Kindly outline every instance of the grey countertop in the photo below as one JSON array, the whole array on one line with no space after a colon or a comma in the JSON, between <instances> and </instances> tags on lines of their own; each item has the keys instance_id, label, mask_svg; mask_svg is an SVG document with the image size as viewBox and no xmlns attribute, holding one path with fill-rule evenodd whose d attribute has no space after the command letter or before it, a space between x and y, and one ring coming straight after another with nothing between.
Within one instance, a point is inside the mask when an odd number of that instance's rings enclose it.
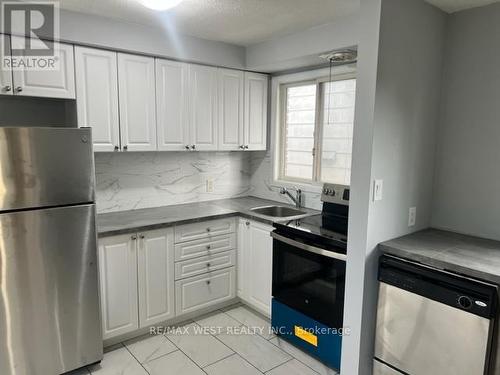
<instances>
[{"instance_id":1,"label":"grey countertop","mask_svg":"<svg viewBox=\"0 0 500 375\"><path fill-rule=\"evenodd\" d=\"M242 216L269 224L275 222L291 220L289 218L283 219L260 215L250 211L251 208L274 205L293 207L289 205L269 200L262 199L254 197L244 197L240 198L236 198L168 206L98 214L97 219L97 225L99 237L128 233L141 230L147 230L194 222L233 216ZM319 211L305 208L300 208L307 214L294 217L295 218L308 216L320 213Z\"/></svg>"},{"instance_id":2,"label":"grey countertop","mask_svg":"<svg viewBox=\"0 0 500 375\"><path fill-rule=\"evenodd\" d=\"M378 246L382 252L419 262L423 264L447 270L494 283L500 285L500 242L436 229L428 229L382 243Z\"/></svg>"}]
</instances>

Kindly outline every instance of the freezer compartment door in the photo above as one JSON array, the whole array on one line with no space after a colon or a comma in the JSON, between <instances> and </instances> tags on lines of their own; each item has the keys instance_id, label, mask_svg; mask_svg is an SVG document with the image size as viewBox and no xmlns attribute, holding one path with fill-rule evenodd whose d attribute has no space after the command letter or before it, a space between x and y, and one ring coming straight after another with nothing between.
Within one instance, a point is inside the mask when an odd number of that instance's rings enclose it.
<instances>
[{"instance_id":1,"label":"freezer compartment door","mask_svg":"<svg viewBox=\"0 0 500 375\"><path fill-rule=\"evenodd\" d=\"M98 361L102 358L102 341L99 308L95 221L95 205L84 205L0 214L0 375L38 375L59 374Z\"/></svg>"},{"instance_id":2,"label":"freezer compartment door","mask_svg":"<svg viewBox=\"0 0 500 375\"><path fill-rule=\"evenodd\" d=\"M0 211L39 207L56 206L94 202L94 163L90 128L73 129L55 128L32 128L20 127L18 128L0 128Z\"/></svg>"},{"instance_id":3,"label":"freezer compartment door","mask_svg":"<svg viewBox=\"0 0 500 375\"><path fill-rule=\"evenodd\" d=\"M390 285L380 281L375 344L375 357L406 374L415 375L427 375L431 374L448 375L485 375L487 366L492 324L491 320L467 312Z\"/></svg>"}]
</instances>

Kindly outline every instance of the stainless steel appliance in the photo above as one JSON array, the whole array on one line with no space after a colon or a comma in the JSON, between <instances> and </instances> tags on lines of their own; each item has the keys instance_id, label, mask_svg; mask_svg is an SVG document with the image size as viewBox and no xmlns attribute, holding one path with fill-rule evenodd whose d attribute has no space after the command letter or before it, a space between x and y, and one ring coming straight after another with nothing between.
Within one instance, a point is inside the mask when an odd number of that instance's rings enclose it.
<instances>
[{"instance_id":1,"label":"stainless steel appliance","mask_svg":"<svg viewBox=\"0 0 500 375\"><path fill-rule=\"evenodd\" d=\"M102 342L98 294L94 190L94 165L90 129L36 128L0 128L0 375L55 375L102 360Z\"/></svg>"},{"instance_id":2,"label":"stainless steel appliance","mask_svg":"<svg viewBox=\"0 0 500 375\"><path fill-rule=\"evenodd\" d=\"M493 285L390 256L385 255L380 258L379 279L379 294L375 346L374 375L427 375L431 374L448 375L483 375L488 373L491 338L497 306L497 287Z\"/></svg>"},{"instance_id":3,"label":"stainless steel appliance","mask_svg":"<svg viewBox=\"0 0 500 375\"><path fill-rule=\"evenodd\" d=\"M340 363L342 335L347 239L347 227L349 203L349 187L338 185L325 185L322 196L323 206L322 214L282 224L275 224L275 229L271 234L273 238L272 326L283 337L302 349L307 351L335 369L340 369Z\"/></svg>"}]
</instances>

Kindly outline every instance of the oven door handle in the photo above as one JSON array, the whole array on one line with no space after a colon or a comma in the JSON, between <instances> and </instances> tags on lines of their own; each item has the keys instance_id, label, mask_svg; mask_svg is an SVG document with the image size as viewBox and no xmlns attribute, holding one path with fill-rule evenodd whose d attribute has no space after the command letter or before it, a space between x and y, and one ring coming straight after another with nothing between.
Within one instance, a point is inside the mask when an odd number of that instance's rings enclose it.
<instances>
[{"instance_id":1,"label":"oven door handle","mask_svg":"<svg viewBox=\"0 0 500 375\"><path fill-rule=\"evenodd\" d=\"M320 248L299 242L289 238L281 235L271 231L270 235L275 239L282 242L309 252L343 261L346 261L347 257L346 255L330 251Z\"/></svg>"}]
</instances>

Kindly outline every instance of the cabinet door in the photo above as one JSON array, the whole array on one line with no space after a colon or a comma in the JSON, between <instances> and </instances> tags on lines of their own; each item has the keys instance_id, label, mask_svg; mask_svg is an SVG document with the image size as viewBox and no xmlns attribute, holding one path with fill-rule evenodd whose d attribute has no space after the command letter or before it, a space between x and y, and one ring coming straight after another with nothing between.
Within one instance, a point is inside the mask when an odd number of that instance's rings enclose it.
<instances>
[{"instance_id":1,"label":"cabinet door","mask_svg":"<svg viewBox=\"0 0 500 375\"><path fill-rule=\"evenodd\" d=\"M266 150L267 134L267 112L268 90L268 79L267 75L245 72L245 113L244 117L245 137L244 144L250 150Z\"/></svg>"},{"instance_id":2,"label":"cabinet door","mask_svg":"<svg viewBox=\"0 0 500 375\"><path fill-rule=\"evenodd\" d=\"M191 144L194 145L195 149L200 151L207 150L217 150L217 69L210 67L198 65L189 65L189 96L190 100L189 104L190 118L190 134Z\"/></svg>"},{"instance_id":3,"label":"cabinet door","mask_svg":"<svg viewBox=\"0 0 500 375\"><path fill-rule=\"evenodd\" d=\"M137 266L137 253L135 236L125 235L108 237L99 240L99 254L100 288L101 306L103 330L103 338L107 339L127 333L138 329L138 321Z\"/></svg>"},{"instance_id":4,"label":"cabinet door","mask_svg":"<svg viewBox=\"0 0 500 375\"><path fill-rule=\"evenodd\" d=\"M121 143L123 151L153 151L157 149L156 140L155 87L154 58L119 53L118 58L119 107L120 119Z\"/></svg>"},{"instance_id":5,"label":"cabinet door","mask_svg":"<svg viewBox=\"0 0 500 375\"><path fill-rule=\"evenodd\" d=\"M241 71L226 69L218 69L218 150L242 150L244 139L243 135L244 95L244 73Z\"/></svg>"},{"instance_id":6,"label":"cabinet door","mask_svg":"<svg viewBox=\"0 0 500 375\"><path fill-rule=\"evenodd\" d=\"M173 228L150 231L139 234L138 261L139 310L139 317L140 327L144 327L167 320L175 316L175 309L174 305L175 301L174 294L175 287L174 280L174 263Z\"/></svg>"},{"instance_id":7,"label":"cabinet door","mask_svg":"<svg viewBox=\"0 0 500 375\"><path fill-rule=\"evenodd\" d=\"M58 43L55 48L56 56L58 59L58 68L53 70L13 70L13 74L14 94L17 95L43 97L71 99L75 99L75 81L74 58L73 46L68 44ZM11 36L12 47L21 48L25 45L26 39L22 37ZM32 44L35 41L31 40Z\"/></svg>"},{"instance_id":8,"label":"cabinet door","mask_svg":"<svg viewBox=\"0 0 500 375\"><path fill-rule=\"evenodd\" d=\"M120 146L119 133L118 100L117 65L117 57L115 52L75 46L75 60L78 125L82 127L92 127L92 135L94 151L109 151L118 150Z\"/></svg>"},{"instance_id":9,"label":"cabinet door","mask_svg":"<svg viewBox=\"0 0 500 375\"><path fill-rule=\"evenodd\" d=\"M238 297L246 301L248 300L248 284L247 280L248 276L248 256L250 249L250 245L249 241L250 235L250 221L246 219L239 219L238 226L238 235L237 258L236 262L237 266L237 288L236 288Z\"/></svg>"},{"instance_id":10,"label":"cabinet door","mask_svg":"<svg viewBox=\"0 0 500 375\"><path fill-rule=\"evenodd\" d=\"M251 222L250 226L248 243L250 244L250 249L248 249L248 275L247 279L248 287L248 302L258 310L270 317L272 290L272 251L273 243L270 232L274 229L270 226L255 222Z\"/></svg>"},{"instance_id":11,"label":"cabinet door","mask_svg":"<svg viewBox=\"0 0 500 375\"><path fill-rule=\"evenodd\" d=\"M186 150L186 146L190 144L189 139L189 124L187 116L188 64L166 60L156 59L156 92L157 136L158 150L171 151L179 151Z\"/></svg>"},{"instance_id":12,"label":"cabinet door","mask_svg":"<svg viewBox=\"0 0 500 375\"><path fill-rule=\"evenodd\" d=\"M4 70L3 65L0 68L0 94L7 95L13 95L12 78L12 72L10 68L5 68ZM0 61L4 62L6 58L10 60L10 37L6 35L0 34Z\"/></svg>"}]
</instances>

